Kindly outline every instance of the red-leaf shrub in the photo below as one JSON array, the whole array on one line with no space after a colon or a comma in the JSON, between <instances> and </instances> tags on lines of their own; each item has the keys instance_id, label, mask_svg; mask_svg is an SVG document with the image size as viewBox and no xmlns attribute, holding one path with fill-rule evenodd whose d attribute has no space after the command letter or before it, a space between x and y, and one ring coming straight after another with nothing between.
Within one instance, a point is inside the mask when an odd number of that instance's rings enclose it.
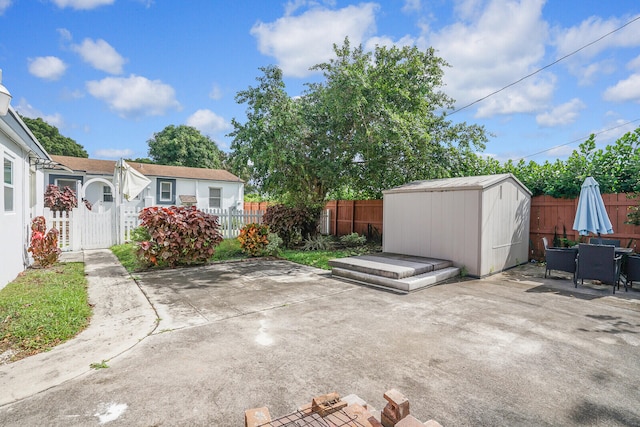
<instances>
[{"instance_id":1,"label":"red-leaf shrub","mask_svg":"<svg viewBox=\"0 0 640 427\"><path fill-rule=\"evenodd\" d=\"M137 253L138 257L149 265L166 265L173 267L179 264L185 264L204 263L214 255L214 249L223 239L219 229L218 217L198 210L195 206L187 207L183 206L159 207L147 207L139 213L139 218L143 222L139 225L148 231L151 240L139 242Z\"/></svg>"},{"instance_id":2,"label":"red-leaf shrub","mask_svg":"<svg viewBox=\"0 0 640 427\"><path fill-rule=\"evenodd\" d=\"M280 204L269 206L263 216L263 222L268 225L270 230L278 235L283 241L284 246L289 248L299 240L307 236L316 234L317 223L321 209L317 209L306 207L291 207Z\"/></svg>"},{"instance_id":3,"label":"red-leaf shrub","mask_svg":"<svg viewBox=\"0 0 640 427\"><path fill-rule=\"evenodd\" d=\"M44 206L54 211L60 211L69 212L78 205L78 202L76 194L69 186L65 186L62 192L57 185L48 185L45 191L44 200Z\"/></svg>"},{"instance_id":4,"label":"red-leaf shrub","mask_svg":"<svg viewBox=\"0 0 640 427\"><path fill-rule=\"evenodd\" d=\"M269 242L268 238L269 232L269 227L261 224L252 223L244 226L241 230L238 238L243 252L252 256L261 256L263 253Z\"/></svg>"},{"instance_id":5,"label":"red-leaf shrub","mask_svg":"<svg viewBox=\"0 0 640 427\"><path fill-rule=\"evenodd\" d=\"M32 219L31 230L31 241L27 252L31 252L34 259L41 267L46 267L55 263L58 259L61 252L58 246L58 237L59 233L56 228L52 228L46 233L46 221L43 216L39 216Z\"/></svg>"}]
</instances>

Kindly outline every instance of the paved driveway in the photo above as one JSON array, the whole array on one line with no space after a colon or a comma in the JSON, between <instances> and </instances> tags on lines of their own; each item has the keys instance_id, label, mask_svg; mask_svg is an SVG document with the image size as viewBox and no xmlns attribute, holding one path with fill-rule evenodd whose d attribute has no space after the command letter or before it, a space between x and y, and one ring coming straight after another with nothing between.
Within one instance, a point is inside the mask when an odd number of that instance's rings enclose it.
<instances>
[{"instance_id":1,"label":"paved driveway","mask_svg":"<svg viewBox=\"0 0 640 427\"><path fill-rule=\"evenodd\" d=\"M486 279L441 285L404 296L330 279L323 271L284 262L254 261L140 274L139 283L161 318L155 332L124 355L111 360L108 369L99 370L9 406L0 408L0 425L76 425L151 426L189 425L242 426L244 409L267 405L275 416L290 412L316 395L336 391L343 395L355 393L380 410L384 405L383 392L395 387L409 397L412 413L421 420L436 419L445 426L514 425L601 425L623 426L640 425L640 307L637 290L617 298L595 288L576 295L568 280L543 281L536 272L521 274L511 272Z\"/></svg>"}]
</instances>

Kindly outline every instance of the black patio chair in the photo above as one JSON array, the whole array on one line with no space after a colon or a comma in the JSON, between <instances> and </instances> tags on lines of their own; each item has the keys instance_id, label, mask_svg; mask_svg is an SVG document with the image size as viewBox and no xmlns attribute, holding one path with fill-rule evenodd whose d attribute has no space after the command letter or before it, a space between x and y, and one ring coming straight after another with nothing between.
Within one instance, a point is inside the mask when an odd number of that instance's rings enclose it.
<instances>
[{"instance_id":1,"label":"black patio chair","mask_svg":"<svg viewBox=\"0 0 640 427\"><path fill-rule=\"evenodd\" d=\"M622 255L615 256L615 247L610 245L579 244L577 263L577 270L575 286L577 288L579 279L582 285L585 279L596 280L606 284L611 284L613 287L613 293L615 294L616 287L619 283L619 279L622 260ZM625 283L625 291L627 290L626 281Z\"/></svg>"},{"instance_id":2,"label":"black patio chair","mask_svg":"<svg viewBox=\"0 0 640 427\"><path fill-rule=\"evenodd\" d=\"M624 265L624 271L627 284L632 287L634 281L640 280L640 255L631 255L626 258Z\"/></svg>"},{"instance_id":3,"label":"black patio chair","mask_svg":"<svg viewBox=\"0 0 640 427\"><path fill-rule=\"evenodd\" d=\"M576 282L576 261L578 250L575 248L558 248L548 247L548 243L547 239L543 237L543 241L545 248L545 263L546 261L545 277L546 279L548 273L552 270L568 272L573 274L573 281Z\"/></svg>"},{"instance_id":4,"label":"black patio chair","mask_svg":"<svg viewBox=\"0 0 640 427\"><path fill-rule=\"evenodd\" d=\"M621 241L616 239L607 239L591 237L589 241L590 244L601 245L610 245L616 247L621 247Z\"/></svg>"}]
</instances>

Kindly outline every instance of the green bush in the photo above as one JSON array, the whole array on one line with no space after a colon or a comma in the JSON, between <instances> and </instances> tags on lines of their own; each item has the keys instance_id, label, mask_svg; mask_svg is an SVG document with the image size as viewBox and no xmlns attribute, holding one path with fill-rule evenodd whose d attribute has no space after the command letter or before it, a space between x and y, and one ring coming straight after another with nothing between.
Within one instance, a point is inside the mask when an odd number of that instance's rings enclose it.
<instances>
[{"instance_id":1,"label":"green bush","mask_svg":"<svg viewBox=\"0 0 640 427\"><path fill-rule=\"evenodd\" d=\"M271 232L275 232L282 240L285 247L289 248L300 241L303 236L312 236L316 234L317 222L320 212L318 208L300 207L292 207L279 204L268 207L263 217L264 223L268 225Z\"/></svg>"},{"instance_id":2,"label":"green bush","mask_svg":"<svg viewBox=\"0 0 640 427\"><path fill-rule=\"evenodd\" d=\"M143 226L139 226L134 229L131 233L130 238L131 241L138 242L147 241L151 239L151 237L148 230L144 227Z\"/></svg>"},{"instance_id":3,"label":"green bush","mask_svg":"<svg viewBox=\"0 0 640 427\"><path fill-rule=\"evenodd\" d=\"M334 246L333 241L331 237L318 234L318 235L307 238L304 242L303 251L327 251L332 250Z\"/></svg>"},{"instance_id":4,"label":"green bush","mask_svg":"<svg viewBox=\"0 0 640 427\"><path fill-rule=\"evenodd\" d=\"M362 235L362 236L355 232L353 233L341 236L340 239L341 243L347 247L357 247L362 246L366 244L366 237Z\"/></svg>"},{"instance_id":5,"label":"green bush","mask_svg":"<svg viewBox=\"0 0 640 427\"><path fill-rule=\"evenodd\" d=\"M179 264L185 264L204 263L213 256L216 247L223 239L219 231L218 217L198 210L195 206L187 207L182 206L160 207L155 206L146 208L139 214L141 225L148 231L150 239L138 243L137 255L141 260L149 265L166 265L173 267Z\"/></svg>"},{"instance_id":6,"label":"green bush","mask_svg":"<svg viewBox=\"0 0 640 427\"><path fill-rule=\"evenodd\" d=\"M269 227L263 224L252 223L244 226L241 230L238 239L243 252L251 256L261 256L263 253L269 242L268 238L269 234Z\"/></svg>"},{"instance_id":7,"label":"green bush","mask_svg":"<svg viewBox=\"0 0 640 427\"><path fill-rule=\"evenodd\" d=\"M275 233L269 233L268 238L268 243L264 250L264 254L270 256L279 256L281 247L283 242L281 238Z\"/></svg>"}]
</instances>

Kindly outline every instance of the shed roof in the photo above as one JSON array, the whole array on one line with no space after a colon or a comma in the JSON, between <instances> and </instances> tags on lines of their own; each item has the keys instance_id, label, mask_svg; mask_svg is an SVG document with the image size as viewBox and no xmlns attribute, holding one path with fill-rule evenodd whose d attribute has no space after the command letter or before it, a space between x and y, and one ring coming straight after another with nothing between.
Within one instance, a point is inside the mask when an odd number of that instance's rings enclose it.
<instances>
[{"instance_id":1,"label":"shed roof","mask_svg":"<svg viewBox=\"0 0 640 427\"><path fill-rule=\"evenodd\" d=\"M196 168L179 166L172 166L132 162L126 161L129 165L146 176L167 177L178 178L211 180L218 181L243 182L240 178L225 170L219 169ZM90 174L103 175L113 175L116 161L112 160L103 160L73 157L68 156L52 155L53 160L62 164L77 172L85 172Z\"/></svg>"},{"instance_id":2,"label":"shed roof","mask_svg":"<svg viewBox=\"0 0 640 427\"><path fill-rule=\"evenodd\" d=\"M508 173L504 174L484 175L475 176L450 178L418 181L414 181L382 192L385 194L419 192L444 191L481 190L491 187L507 180L513 180L524 190L531 195L531 191L525 186L512 174Z\"/></svg>"}]
</instances>

